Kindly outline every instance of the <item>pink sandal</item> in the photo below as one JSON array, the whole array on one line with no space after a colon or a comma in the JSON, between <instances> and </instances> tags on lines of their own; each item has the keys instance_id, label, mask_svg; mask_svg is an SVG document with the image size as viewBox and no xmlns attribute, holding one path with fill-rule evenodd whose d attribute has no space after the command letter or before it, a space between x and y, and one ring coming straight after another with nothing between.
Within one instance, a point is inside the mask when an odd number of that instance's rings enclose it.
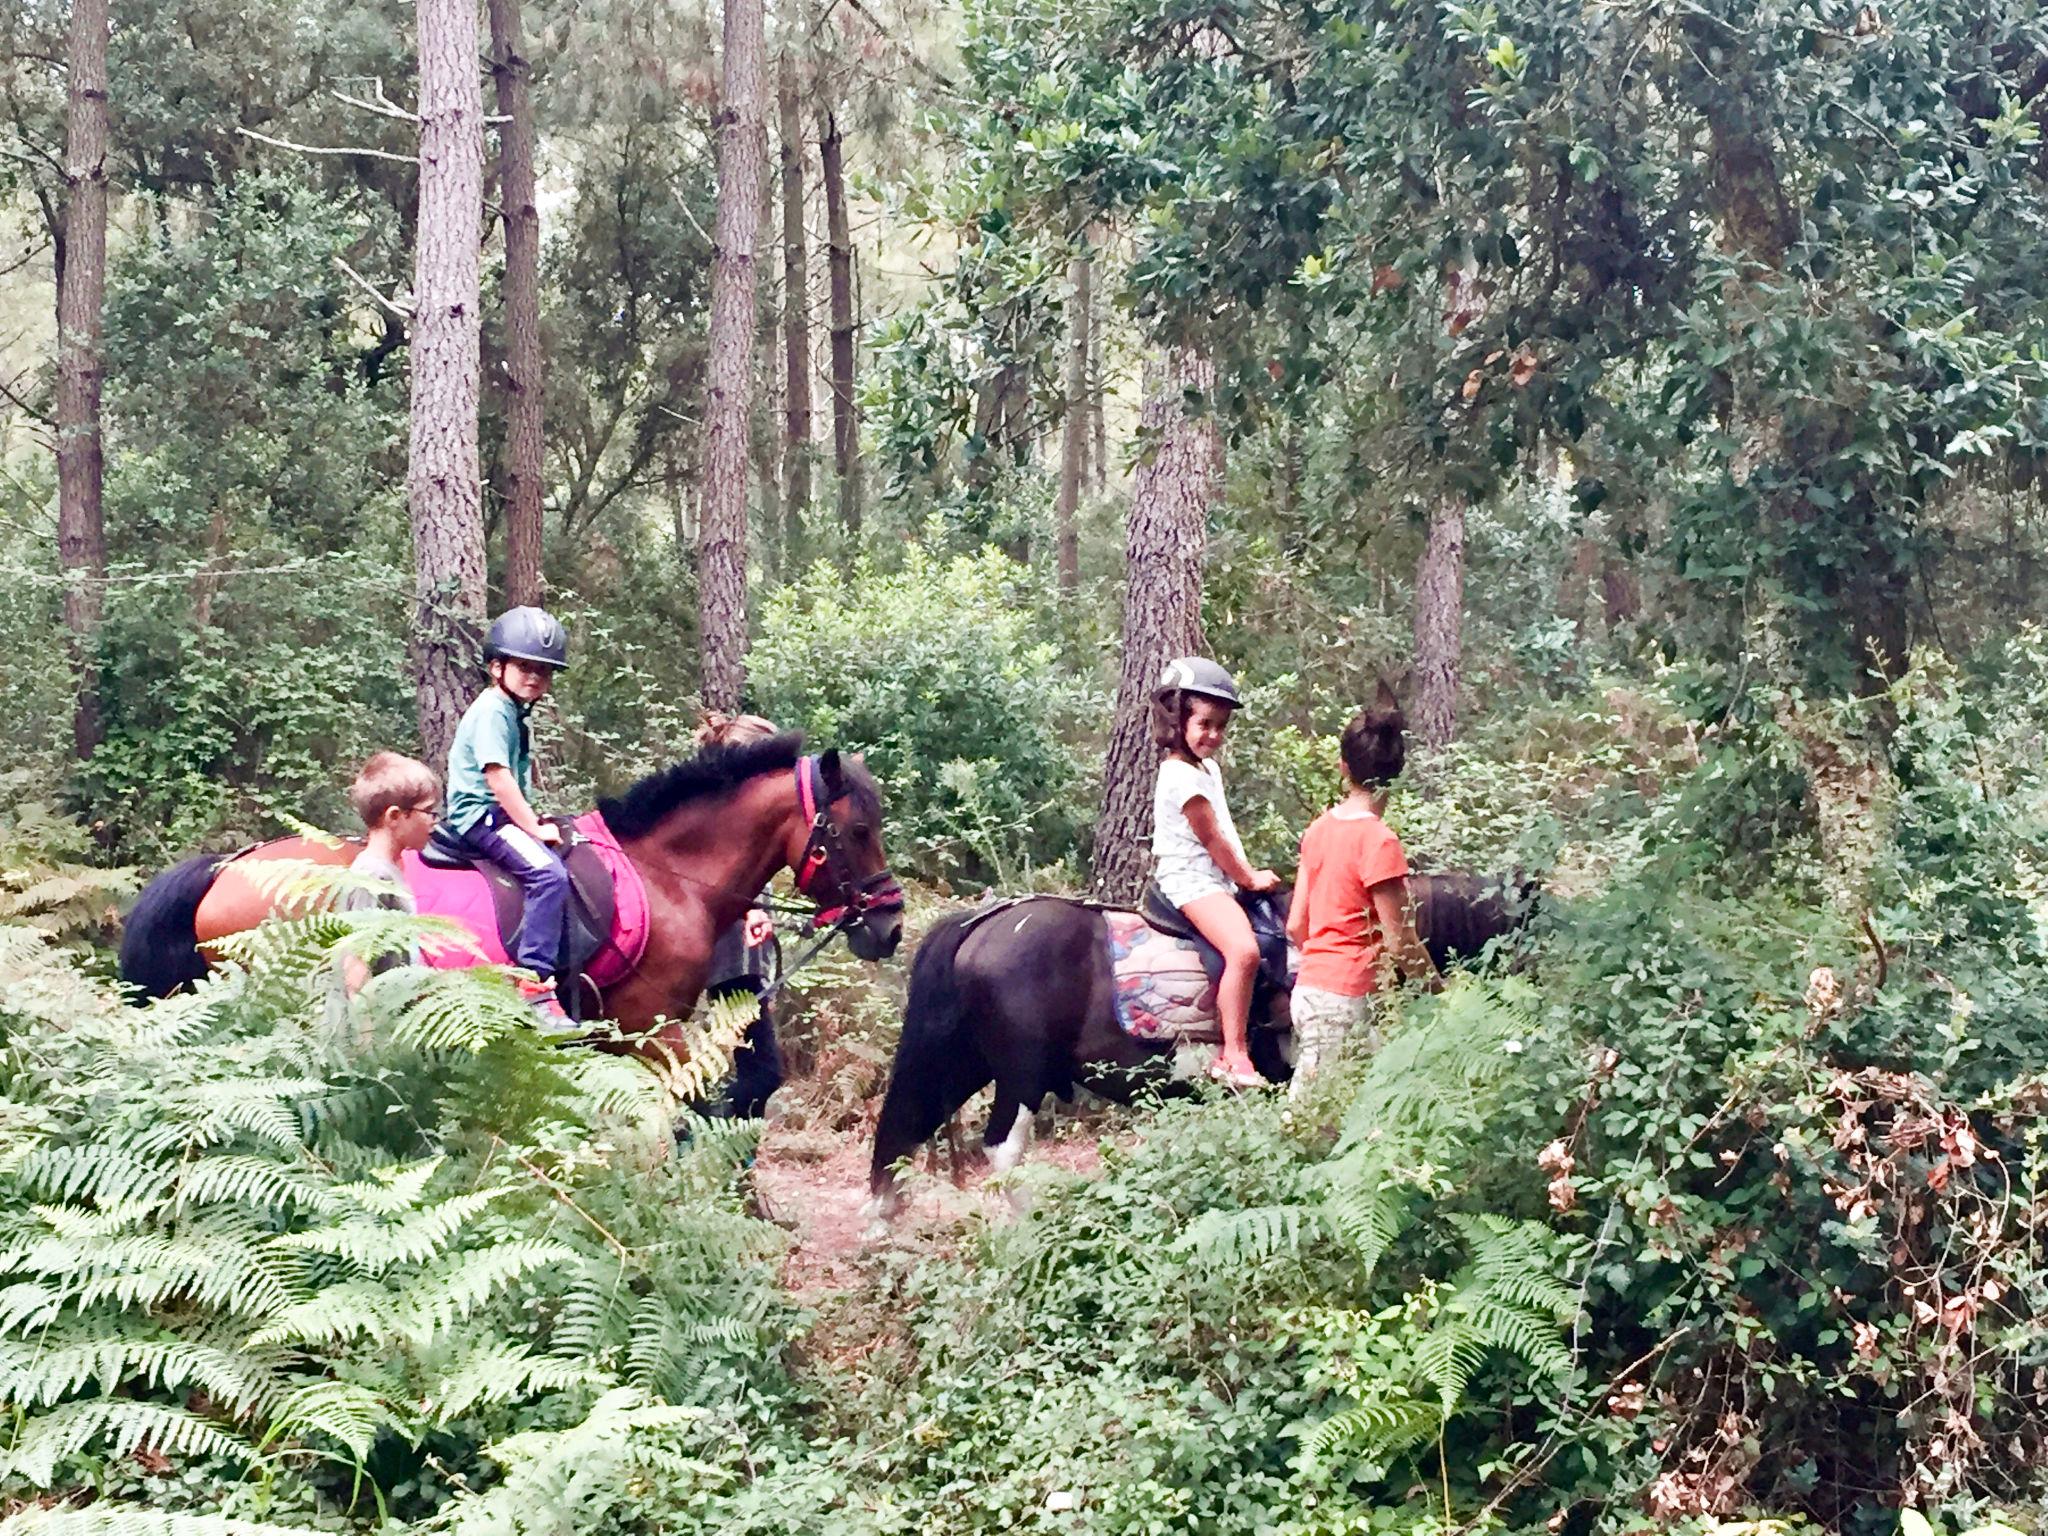
<instances>
[{"instance_id":1,"label":"pink sandal","mask_svg":"<svg viewBox=\"0 0 2048 1536\"><path fill-rule=\"evenodd\" d=\"M1208 1078L1236 1090L1266 1087L1270 1085L1267 1079L1255 1069L1241 1070L1226 1067L1220 1057L1211 1062L1207 1070Z\"/></svg>"}]
</instances>

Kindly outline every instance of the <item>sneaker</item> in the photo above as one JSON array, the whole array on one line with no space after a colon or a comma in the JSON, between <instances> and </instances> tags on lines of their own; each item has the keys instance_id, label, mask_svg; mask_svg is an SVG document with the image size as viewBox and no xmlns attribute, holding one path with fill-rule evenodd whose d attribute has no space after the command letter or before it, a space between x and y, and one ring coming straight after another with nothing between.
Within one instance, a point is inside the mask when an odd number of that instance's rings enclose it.
<instances>
[{"instance_id":1,"label":"sneaker","mask_svg":"<svg viewBox=\"0 0 2048 1536\"><path fill-rule=\"evenodd\" d=\"M582 1035L584 1027L566 1013L552 989L531 993L526 1000L538 1017L538 1025L544 1033L555 1035Z\"/></svg>"}]
</instances>

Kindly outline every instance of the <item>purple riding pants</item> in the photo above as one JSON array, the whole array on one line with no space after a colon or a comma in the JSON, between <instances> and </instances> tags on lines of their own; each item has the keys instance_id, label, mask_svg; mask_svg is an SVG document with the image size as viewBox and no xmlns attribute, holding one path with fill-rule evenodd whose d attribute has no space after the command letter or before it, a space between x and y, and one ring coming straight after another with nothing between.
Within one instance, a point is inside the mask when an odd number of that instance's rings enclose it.
<instances>
[{"instance_id":1,"label":"purple riding pants","mask_svg":"<svg viewBox=\"0 0 2048 1536\"><path fill-rule=\"evenodd\" d=\"M525 906L512 958L516 964L547 980L554 977L563 943L569 885L568 871L554 850L509 821L501 811L493 809L463 835L463 842L475 853L499 865L521 886Z\"/></svg>"}]
</instances>

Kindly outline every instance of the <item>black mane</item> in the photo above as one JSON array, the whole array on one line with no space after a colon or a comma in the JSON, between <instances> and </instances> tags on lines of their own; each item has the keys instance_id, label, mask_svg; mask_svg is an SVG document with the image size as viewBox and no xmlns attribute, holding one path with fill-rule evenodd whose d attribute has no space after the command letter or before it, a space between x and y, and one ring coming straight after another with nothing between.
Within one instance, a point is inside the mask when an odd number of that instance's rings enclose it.
<instances>
[{"instance_id":1,"label":"black mane","mask_svg":"<svg viewBox=\"0 0 2048 1536\"><path fill-rule=\"evenodd\" d=\"M615 837L623 838L644 837L681 805L731 792L750 779L776 771L791 771L801 756L804 740L801 733L791 732L746 745L708 747L697 755L643 778L621 796L600 800L598 809Z\"/></svg>"}]
</instances>

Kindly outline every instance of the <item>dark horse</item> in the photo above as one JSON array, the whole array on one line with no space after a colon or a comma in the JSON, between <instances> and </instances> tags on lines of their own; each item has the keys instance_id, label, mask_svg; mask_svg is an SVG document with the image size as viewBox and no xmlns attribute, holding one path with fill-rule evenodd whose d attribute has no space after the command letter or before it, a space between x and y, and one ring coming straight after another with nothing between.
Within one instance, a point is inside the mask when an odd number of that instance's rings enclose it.
<instances>
[{"instance_id":1,"label":"dark horse","mask_svg":"<svg viewBox=\"0 0 2048 1536\"><path fill-rule=\"evenodd\" d=\"M739 922L772 876L784 867L796 870L798 888L820 903L819 924L842 931L856 956L874 961L894 953L902 933L902 894L885 866L880 792L858 755L803 755L801 736L790 734L743 746L712 748L649 777L598 808L645 887L648 900L647 943L637 965L603 992L601 1014L640 1045L682 1046L681 1026L709 982L717 936ZM285 859L345 866L360 847L289 837L262 845L232 859L208 854L175 865L145 887L127 921L120 953L121 974L142 996L162 996L203 976L208 966L206 945L256 925L279 908L275 882L251 877L250 865Z\"/></svg>"},{"instance_id":2,"label":"dark horse","mask_svg":"<svg viewBox=\"0 0 2048 1536\"><path fill-rule=\"evenodd\" d=\"M996 1095L983 1140L999 1172L1014 1166L1027 1144L1032 1115L1048 1092L1070 1102L1075 1085L1123 1101L1173 1053L1173 1042L1133 1039L1116 1021L1108 926L1098 909L1049 896L1005 905L992 916L968 912L945 919L926 936L915 955L903 1028L878 1122L870 1176L876 1214L894 1213L894 1165L934 1134L971 1095L993 1081ZM1419 935L1440 969L1518 928L1529 916L1535 888L1461 873L1411 875ZM1251 1046L1261 1070L1276 1078L1286 1072L1274 1033L1255 1022Z\"/></svg>"}]
</instances>

